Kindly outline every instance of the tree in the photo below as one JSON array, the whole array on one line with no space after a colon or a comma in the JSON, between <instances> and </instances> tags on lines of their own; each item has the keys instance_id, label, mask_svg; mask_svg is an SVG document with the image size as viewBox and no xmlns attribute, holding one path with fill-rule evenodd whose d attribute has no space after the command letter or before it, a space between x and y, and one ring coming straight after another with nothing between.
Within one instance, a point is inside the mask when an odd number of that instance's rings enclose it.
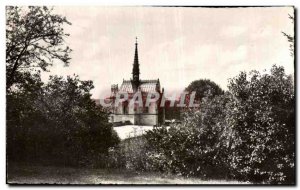
<instances>
[{"instance_id":1,"label":"tree","mask_svg":"<svg viewBox=\"0 0 300 190\"><path fill-rule=\"evenodd\" d=\"M49 83L44 87L44 95L38 101L37 107L42 111L49 121L51 121L58 136L62 137L60 140L66 160L68 160L68 154L72 155L75 151L79 154L74 157L75 162L87 162L91 164L102 156L107 154L108 148L118 144L118 138L112 128L112 125L108 121L108 115L102 107L96 106L95 102L91 100L91 96L90 92L93 88L92 81L83 81L79 80L78 76L63 78L62 77L52 76Z\"/></svg>"},{"instance_id":2,"label":"tree","mask_svg":"<svg viewBox=\"0 0 300 190\"><path fill-rule=\"evenodd\" d=\"M271 183L294 183L294 158L295 154L294 150L295 120L295 105L293 79L285 74L283 67L272 66L271 74L261 74L257 71L253 71L248 75L244 72L235 78L231 79L228 88L233 97L227 105L226 113L228 125L234 132L235 136L233 137L234 141L231 147L231 166L237 177L256 182L264 181Z\"/></svg>"},{"instance_id":3,"label":"tree","mask_svg":"<svg viewBox=\"0 0 300 190\"><path fill-rule=\"evenodd\" d=\"M112 126L108 121L108 116L102 107L96 106L95 102L91 100L91 96L90 92L93 87L92 81L81 81L77 76L64 78L56 76L51 76L47 84L37 83L29 85L31 88L36 87L34 91L29 90L15 91L8 95L8 114L7 133L8 155L9 161L19 161L18 158L22 158L22 160L30 163L35 162L48 162L52 164L104 166L106 161L104 160L108 153L108 148L116 145L119 141L117 134L113 131ZM38 75L34 81L40 80Z\"/></svg>"},{"instance_id":4,"label":"tree","mask_svg":"<svg viewBox=\"0 0 300 190\"><path fill-rule=\"evenodd\" d=\"M147 154L149 164L158 170L165 172L170 172L188 176L193 175L197 175L203 177L215 177L218 175L223 178L230 177L237 179L259 183L263 182L268 183L283 183L288 184L295 183L295 108L294 85L291 77L285 74L283 67L272 66L270 74L261 74L257 71L253 71L249 73L241 72L237 77L230 79L228 87L229 91L222 95L202 99L199 110L185 111L183 123L169 128L160 128L147 132L146 137L149 145Z\"/></svg>"},{"instance_id":5,"label":"tree","mask_svg":"<svg viewBox=\"0 0 300 190\"><path fill-rule=\"evenodd\" d=\"M204 98L200 104L201 109L195 111L193 109L184 112L182 124L176 125L171 125L169 129L163 128L154 129L153 131L147 131L146 138L149 144L148 151L148 161L150 166L160 171L174 173L186 176L196 176L212 178L226 178L229 173L229 168L228 155L230 151L228 148L228 135L230 132L228 127L226 127L226 112L224 112L225 108L231 97L228 93L224 95L220 95L213 98Z\"/></svg>"},{"instance_id":6,"label":"tree","mask_svg":"<svg viewBox=\"0 0 300 190\"><path fill-rule=\"evenodd\" d=\"M31 137L29 134L37 123L43 125L44 121L41 116L42 116L40 110L36 109L35 104L36 99L40 96L42 91L42 87L44 84L41 80L39 73L32 74L30 73L23 73L22 79L28 81L23 83L20 90L11 91L6 97L7 106L6 109L6 126L7 133L6 137L7 143L7 155L8 161L26 161L31 156L36 156L28 149L33 146L28 146L27 142L29 142Z\"/></svg>"},{"instance_id":7,"label":"tree","mask_svg":"<svg viewBox=\"0 0 300 190\"><path fill-rule=\"evenodd\" d=\"M224 91L214 82L208 79L201 79L199 80L193 81L185 90L191 93L192 91L196 91L196 93L195 100L200 101L205 97L215 97L213 96L224 94Z\"/></svg>"},{"instance_id":8,"label":"tree","mask_svg":"<svg viewBox=\"0 0 300 190\"><path fill-rule=\"evenodd\" d=\"M58 60L63 62L64 64L68 65L70 59L69 54L71 50L65 43L64 38L69 35L65 33L63 28L63 24L71 24L66 18L53 13L53 10L46 7L35 7L37 6L21 7L7 6L6 9L6 74L7 84L6 88L7 92L14 83L22 82L24 73L32 73L38 70L47 71L48 66L52 65L54 61Z\"/></svg>"}]
</instances>

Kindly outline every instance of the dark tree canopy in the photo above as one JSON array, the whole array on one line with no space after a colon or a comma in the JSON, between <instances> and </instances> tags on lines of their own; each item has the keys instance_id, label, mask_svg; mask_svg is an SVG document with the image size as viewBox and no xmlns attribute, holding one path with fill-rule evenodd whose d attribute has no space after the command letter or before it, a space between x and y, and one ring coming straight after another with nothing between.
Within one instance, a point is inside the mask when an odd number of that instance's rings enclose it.
<instances>
[{"instance_id":1,"label":"dark tree canopy","mask_svg":"<svg viewBox=\"0 0 300 190\"><path fill-rule=\"evenodd\" d=\"M38 74L35 75L31 75L32 83L24 85L22 90L14 91L7 95L7 153L9 161L21 161L31 163L33 162L53 164L78 165L93 165L99 162L107 154L108 148L116 145L119 140L110 123L108 123L108 116L105 112L102 107L97 106L91 98L90 90L94 87L91 81L81 81L77 76L64 78L56 76L51 76L47 84L42 83ZM105 164L104 162L99 164Z\"/></svg>"},{"instance_id":2,"label":"dark tree canopy","mask_svg":"<svg viewBox=\"0 0 300 190\"><path fill-rule=\"evenodd\" d=\"M185 89L189 92L196 91L196 95L195 100L202 100L203 97L213 97L217 95L221 95L224 94L224 91L214 82L208 79L202 79L194 81Z\"/></svg>"},{"instance_id":3,"label":"dark tree canopy","mask_svg":"<svg viewBox=\"0 0 300 190\"><path fill-rule=\"evenodd\" d=\"M22 78L24 72L33 72L38 70L47 71L48 66L52 66L53 62L58 60L67 65L70 59L69 54L71 50L65 43L64 38L69 35L65 33L63 27L64 24L71 24L66 18L53 13L53 10L46 7L28 6L30 7L20 7L8 6L6 9L6 67L7 89L8 91L13 84L21 82Z\"/></svg>"},{"instance_id":4,"label":"dark tree canopy","mask_svg":"<svg viewBox=\"0 0 300 190\"><path fill-rule=\"evenodd\" d=\"M64 24L71 24L65 17L55 14L52 9L45 7L16 7L8 6L6 9L6 65L7 93L6 97L7 103L7 108L6 112L7 120L7 153L8 163L12 161L19 161L31 163L39 163L73 165L97 165L106 164L103 160L108 152L108 148L117 144L119 140L111 125L108 121L108 115L102 107L96 105L92 99L90 91L94 88L92 81L81 81L78 76L69 77L65 78L57 76L51 76L46 84L41 81L41 72L48 71L49 67L58 62L62 62L67 66L70 60L70 54L71 50L66 44L64 40L67 35L63 27Z\"/></svg>"}]
</instances>

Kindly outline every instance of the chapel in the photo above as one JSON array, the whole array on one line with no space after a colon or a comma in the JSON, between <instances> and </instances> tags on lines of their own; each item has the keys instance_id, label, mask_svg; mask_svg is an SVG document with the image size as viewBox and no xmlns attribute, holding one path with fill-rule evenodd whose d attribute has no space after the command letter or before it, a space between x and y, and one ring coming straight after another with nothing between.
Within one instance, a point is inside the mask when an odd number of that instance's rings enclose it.
<instances>
[{"instance_id":1,"label":"chapel","mask_svg":"<svg viewBox=\"0 0 300 190\"><path fill-rule=\"evenodd\" d=\"M138 52L138 44L136 38L134 58L132 72L132 78L129 80L123 80L120 88L116 85L111 85L111 94L110 98L112 101L112 110L111 119L113 123L128 123L132 124L137 125L158 126L164 123L164 119L165 115L164 111L164 107L160 107L161 98L163 97L163 93L164 89L161 89L160 81L159 79L151 80L144 80L140 79L140 68ZM149 103L149 106L145 106L146 104L146 99L149 93L153 92L160 93L160 97L158 101ZM135 104L130 106L130 101L136 93L140 93L143 101L143 106L139 106L136 102ZM114 106L116 98L119 92L120 94L127 93L128 95L128 100L125 101L115 106Z\"/></svg>"}]
</instances>

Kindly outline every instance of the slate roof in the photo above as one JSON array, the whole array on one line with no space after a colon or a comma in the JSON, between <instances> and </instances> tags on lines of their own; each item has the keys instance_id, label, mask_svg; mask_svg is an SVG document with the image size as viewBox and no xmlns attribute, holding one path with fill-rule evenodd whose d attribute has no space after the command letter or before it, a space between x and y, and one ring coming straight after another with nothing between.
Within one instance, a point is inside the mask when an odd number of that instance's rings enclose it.
<instances>
[{"instance_id":1,"label":"slate roof","mask_svg":"<svg viewBox=\"0 0 300 190\"><path fill-rule=\"evenodd\" d=\"M143 92L155 92L156 90L157 85L159 85L159 80L141 80L140 83L139 89ZM119 90L121 92L133 93L132 82L129 80L123 80L123 82Z\"/></svg>"}]
</instances>

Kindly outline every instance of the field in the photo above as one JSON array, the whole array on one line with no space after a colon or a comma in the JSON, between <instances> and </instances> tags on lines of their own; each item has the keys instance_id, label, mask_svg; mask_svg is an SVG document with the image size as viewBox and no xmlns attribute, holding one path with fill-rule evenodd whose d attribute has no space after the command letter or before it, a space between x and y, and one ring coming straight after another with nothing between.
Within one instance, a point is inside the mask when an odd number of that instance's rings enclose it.
<instances>
[{"instance_id":1,"label":"field","mask_svg":"<svg viewBox=\"0 0 300 190\"><path fill-rule=\"evenodd\" d=\"M213 180L202 180L198 178L185 178L180 176L168 175L164 175L157 173L139 173L132 171L122 170L112 169L114 170L102 169L96 169L78 168L64 167L42 166L38 166L19 164L14 164L7 168L7 183L12 184L242 184L237 181Z\"/></svg>"}]
</instances>

